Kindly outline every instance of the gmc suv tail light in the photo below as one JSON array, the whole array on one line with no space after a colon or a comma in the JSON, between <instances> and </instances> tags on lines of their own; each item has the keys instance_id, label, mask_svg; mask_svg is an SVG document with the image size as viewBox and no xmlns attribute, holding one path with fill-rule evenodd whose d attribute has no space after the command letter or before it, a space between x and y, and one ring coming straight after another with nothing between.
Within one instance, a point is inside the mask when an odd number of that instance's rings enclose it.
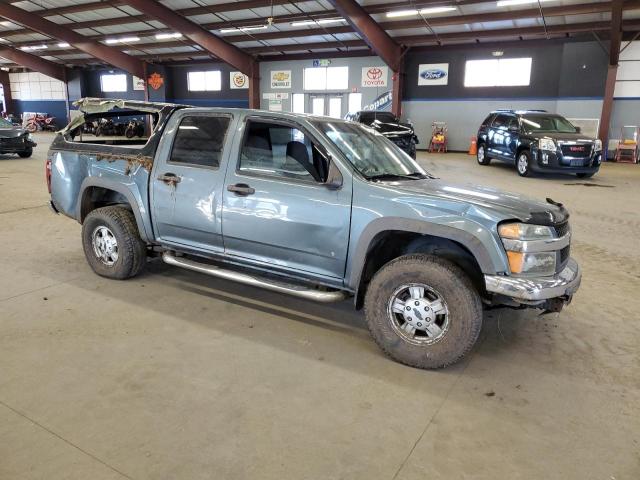
<instances>
[{"instance_id":1,"label":"gmc suv tail light","mask_svg":"<svg viewBox=\"0 0 640 480\"><path fill-rule=\"evenodd\" d=\"M49 195L50 193L51 195L51 173L52 163L51 158L47 158L45 166L45 174L47 185Z\"/></svg>"}]
</instances>

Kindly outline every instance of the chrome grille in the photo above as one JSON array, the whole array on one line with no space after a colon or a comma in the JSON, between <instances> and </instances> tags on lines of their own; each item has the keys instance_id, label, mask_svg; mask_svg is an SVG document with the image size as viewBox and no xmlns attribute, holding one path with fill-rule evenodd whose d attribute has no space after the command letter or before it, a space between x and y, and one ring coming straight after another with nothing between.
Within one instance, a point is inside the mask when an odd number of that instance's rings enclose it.
<instances>
[{"instance_id":1,"label":"chrome grille","mask_svg":"<svg viewBox=\"0 0 640 480\"><path fill-rule=\"evenodd\" d=\"M556 225L554 226L556 233L559 238L562 237L567 234L570 230L569 222L568 221Z\"/></svg>"}]
</instances>

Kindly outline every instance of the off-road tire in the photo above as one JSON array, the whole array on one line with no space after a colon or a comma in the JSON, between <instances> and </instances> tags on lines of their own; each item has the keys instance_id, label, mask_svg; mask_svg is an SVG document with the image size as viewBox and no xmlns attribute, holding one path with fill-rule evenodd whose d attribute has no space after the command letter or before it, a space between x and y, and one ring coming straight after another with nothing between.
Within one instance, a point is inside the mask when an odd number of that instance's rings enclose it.
<instances>
[{"instance_id":1,"label":"off-road tire","mask_svg":"<svg viewBox=\"0 0 640 480\"><path fill-rule=\"evenodd\" d=\"M398 362L417 368L428 369L442 368L455 363L468 353L477 341L482 326L483 312L480 298L471 281L462 270L453 264L437 256L422 254L410 254L398 258L388 263L377 272L369 284L365 299L365 317L370 332L374 340L385 353ZM415 345L408 342L398 335L392 326L387 306L394 292L399 286L410 283L423 283L438 291L446 301L449 312L449 326L447 332L435 343L428 345Z\"/></svg>"},{"instance_id":2,"label":"off-road tire","mask_svg":"<svg viewBox=\"0 0 640 480\"><path fill-rule=\"evenodd\" d=\"M28 148L28 149L18 152L19 157L22 158L28 158L32 156L33 152L33 148Z\"/></svg>"},{"instance_id":3,"label":"off-road tire","mask_svg":"<svg viewBox=\"0 0 640 480\"><path fill-rule=\"evenodd\" d=\"M478 164L485 166L490 164L491 160L487 153L486 146L483 144L479 144L477 150L476 157Z\"/></svg>"},{"instance_id":4,"label":"off-road tire","mask_svg":"<svg viewBox=\"0 0 640 480\"><path fill-rule=\"evenodd\" d=\"M84 253L89 264L96 274L105 277L115 279L126 279L138 275L143 269L146 263L146 246L140 237L133 212L123 207L115 206L109 206L96 209L90 212L84 220L82 228L82 238ZM106 226L115 236L118 246L118 260L110 266L102 262L95 254L92 243L92 235L95 229L101 225Z\"/></svg>"}]
</instances>

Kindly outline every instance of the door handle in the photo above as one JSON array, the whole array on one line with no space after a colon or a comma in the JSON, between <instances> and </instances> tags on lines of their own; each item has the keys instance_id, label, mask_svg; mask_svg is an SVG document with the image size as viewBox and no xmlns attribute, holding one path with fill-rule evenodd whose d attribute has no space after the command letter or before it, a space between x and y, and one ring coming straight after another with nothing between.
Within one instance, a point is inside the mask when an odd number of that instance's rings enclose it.
<instances>
[{"instance_id":1,"label":"door handle","mask_svg":"<svg viewBox=\"0 0 640 480\"><path fill-rule=\"evenodd\" d=\"M246 184L242 183L237 183L239 184L232 185L228 185L227 190L231 192L234 192L236 195L243 196L251 195L255 193L255 189Z\"/></svg>"},{"instance_id":2,"label":"door handle","mask_svg":"<svg viewBox=\"0 0 640 480\"><path fill-rule=\"evenodd\" d=\"M174 185L174 186L181 181L181 177L178 176L173 173L166 173L161 175L160 176L159 174L158 179L166 184Z\"/></svg>"}]
</instances>

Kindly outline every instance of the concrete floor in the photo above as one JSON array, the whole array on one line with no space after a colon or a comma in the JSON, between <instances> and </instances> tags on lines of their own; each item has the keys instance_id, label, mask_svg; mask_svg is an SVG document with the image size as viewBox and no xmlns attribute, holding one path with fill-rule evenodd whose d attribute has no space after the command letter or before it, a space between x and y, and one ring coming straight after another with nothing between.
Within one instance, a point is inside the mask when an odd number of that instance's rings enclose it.
<instances>
[{"instance_id":1,"label":"concrete floor","mask_svg":"<svg viewBox=\"0 0 640 480\"><path fill-rule=\"evenodd\" d=\"M427 169L445 179L486 184L565 202L571 211L574 234L573 253L584 268L583 284L572 305L559 314L540 316L537 311L495 310L487 313L479 344L463 363L443 371L421 371L397 364L383 356L366 333L361 315L352 312L350 303L322 306L153 263L142 277L123 282L104 280L91 272L83 256L78 223L48 211L43 162L51 135L41 135L33 159L0 158L0 479L388 479L640 479L640 296L640 165L607 164L594 179L586 182L570 177L522 179L507 165L480 166L467 155L418 156Z\"/></svg>"}]
</instances>

